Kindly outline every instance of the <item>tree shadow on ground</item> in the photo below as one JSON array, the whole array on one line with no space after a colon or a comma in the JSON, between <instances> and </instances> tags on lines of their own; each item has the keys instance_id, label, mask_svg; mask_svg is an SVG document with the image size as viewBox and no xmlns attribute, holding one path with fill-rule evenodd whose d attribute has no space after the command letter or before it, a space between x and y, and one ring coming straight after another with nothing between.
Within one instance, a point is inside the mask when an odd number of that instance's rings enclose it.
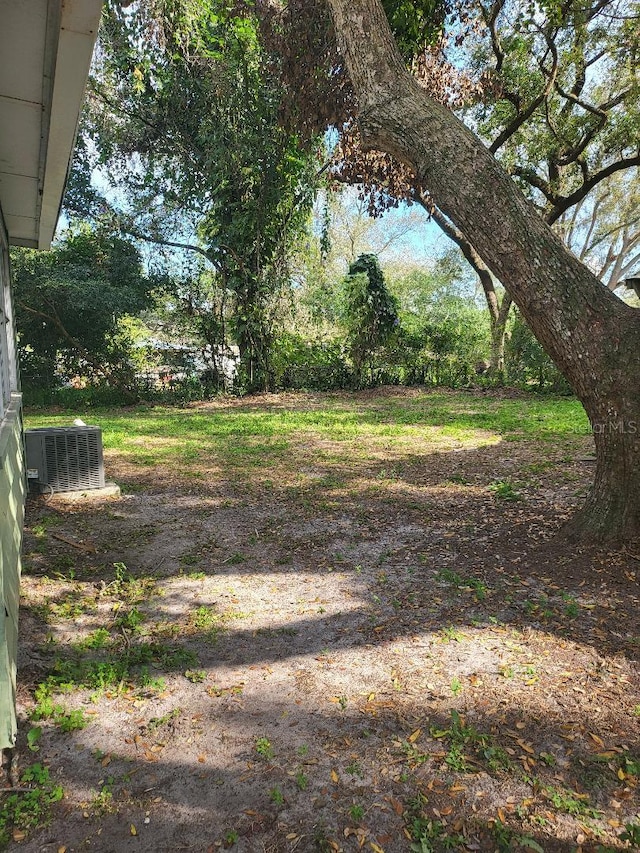
<instances>
[{"instance_id":1,"label":"tree shadow on ground","mask_svg":"<svg viewBox=\"0 0 640 853\"><path fill-rule=\"evenodd\" d=\"M356 708L326 710L299 699L294 720L282 712L293 699L236 696L208 697L204 692L192 705L158 720L141 710L125 719L116 736L98 720L85 730L62 736L54 730L44 732L41 749L54 748L55 780L65 788L66 800L55 810L53 823L19 848L26 851L89 847L103 851L209 851L234 837L243 851L320 851L377 845L389 853L408 850L411 840L433 850L535 850L534 841L547 853L573 852L579 835L583 851L601 843L615 844L629 810L633 790L617 777L626 754L617 745L610 758L599 758L585 730L560 718L542 719L504 707L485 712L463 709L446 713L432 706L427 695L397 701L391 692L373 699L361 698ZM612 798L619 801L620 830L616 831L604 821ZM535 739L536 757L529 750Z\"/></svg>"}]
</instances>

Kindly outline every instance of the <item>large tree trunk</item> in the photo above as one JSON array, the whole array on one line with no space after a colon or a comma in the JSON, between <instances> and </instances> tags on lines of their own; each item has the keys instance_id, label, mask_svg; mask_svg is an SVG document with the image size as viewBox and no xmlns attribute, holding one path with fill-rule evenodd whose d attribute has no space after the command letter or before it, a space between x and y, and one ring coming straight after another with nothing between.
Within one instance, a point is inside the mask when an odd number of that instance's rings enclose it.
<instances>
[{"instance_id":1,"label":"large tree trunk","mask_svg":"<svg viewBox=\"0 0 640 853\"><path fill-rule=\"evenodd\" d=\"M405 70L379 0L327 0L334 17L337 35L359 102L359 124L365 146L387 152L411 166L445 215L466 235L473 235L473 244L486 264L509 288L510 294L541 344L571 384L589 416L596 438L596 482L584 509L571 525L572 535L588 538L616 538L640 535L640 349L640 313L618 300L590 271L573 256L539 216L483 144L451 112L431 98Z\"/></svg>"}]
</instances>

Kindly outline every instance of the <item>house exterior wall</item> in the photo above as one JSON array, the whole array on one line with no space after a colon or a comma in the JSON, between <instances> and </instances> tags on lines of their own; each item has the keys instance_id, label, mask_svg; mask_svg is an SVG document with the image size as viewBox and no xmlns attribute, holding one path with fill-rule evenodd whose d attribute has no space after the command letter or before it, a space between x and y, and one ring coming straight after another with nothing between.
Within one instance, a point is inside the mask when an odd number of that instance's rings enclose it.
<instances>
[{"instance_id":1,"label":"house exterior wall","mask_svg":"<svg viewBox=\"0 0 640 853\"><path fill-rule=\"evenodd\" d=\"M10 273L7 236L0 210L0 748L14 747L17 728L15 706L19 592L21 561L21 546L26 489L19 385L10 283Z\"/></svg>"}]
</instances>

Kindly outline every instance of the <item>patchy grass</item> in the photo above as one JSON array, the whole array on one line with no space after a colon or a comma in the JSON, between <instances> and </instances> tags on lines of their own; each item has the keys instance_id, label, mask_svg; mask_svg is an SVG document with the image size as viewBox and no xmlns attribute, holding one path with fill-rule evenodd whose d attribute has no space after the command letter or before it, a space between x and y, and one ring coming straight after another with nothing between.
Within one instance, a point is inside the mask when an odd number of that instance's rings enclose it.
<instances>
[{"instance_id":1,"label":"patchy grass","mask_svg":"<svg viewBox=\"0 0 640 853\"><path fill-rule=\"evenodd\" d=\"M90 415L103 429L108 474L126 487L122 499L75 504L57 496L30 501L25 542L20 703L26 726L19 734L24 754L34 752L65 792L64 809L51 801L27 819L11 808L4 820L5 838L30 831L34 848L50 843L68 849L108 842L115 849L231 848L241 842L247 850L399 853L452 850L608 853L632 849L640 832L637 802L640 747L636 724L640 715L637 544L625 550L568 547L550 537L579 503L589 482L591 446L584 414L576 401L508 394L385 389L351 395L273 395L172 409L96 410ZM29 415L28 426L70 422L70 413Z\"/></svg>"}]
</instances>

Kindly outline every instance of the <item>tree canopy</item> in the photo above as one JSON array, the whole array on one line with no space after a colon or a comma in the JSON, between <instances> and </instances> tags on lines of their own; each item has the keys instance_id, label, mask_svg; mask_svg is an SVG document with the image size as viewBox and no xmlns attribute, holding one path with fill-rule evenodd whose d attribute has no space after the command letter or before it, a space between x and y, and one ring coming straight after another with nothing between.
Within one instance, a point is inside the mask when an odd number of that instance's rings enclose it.
<instances>
[{"instance_id":1,"label":"tree canopy","mask_svg":"<svg viewBox=\"0 0 640 853\"><path fill-rule=\"evenodd\" d=\"M308 217L318 170L317 156L322 146L303 152L294 134L284 129L278 120L282 89L270 71L254 25L249 17L230 13L226 5L213 0L196 3L185 0L164 0L123 9L115 2L108 6L92 86L92 97L83 130L96 146L92 166L101 169L112 185L108 204L120 227L131 235L184 250L195 250L209 260L235 308L229 325L241 352L249 387L268 387L274 299L288 281L288 255Z\"/></svg>"},{"instance_id":2,"label":"tree canopy","mask_svg":"<svg viewBox=\"0 0 640 853\"><path fill-rule=\"evenodd\" d=\"M83 229L68 231L48 254L26 249L11 249L20 356L23 376L31 384L47 386L77 374L89 373L99 379L109 379L117 385L126 388L132 378L123 357L126 348L120 336L119 320L126 315L136 314L149 305L155 281L144 274L139 251L129 242L106 232Z\"/></svg>"}]
</instances>

